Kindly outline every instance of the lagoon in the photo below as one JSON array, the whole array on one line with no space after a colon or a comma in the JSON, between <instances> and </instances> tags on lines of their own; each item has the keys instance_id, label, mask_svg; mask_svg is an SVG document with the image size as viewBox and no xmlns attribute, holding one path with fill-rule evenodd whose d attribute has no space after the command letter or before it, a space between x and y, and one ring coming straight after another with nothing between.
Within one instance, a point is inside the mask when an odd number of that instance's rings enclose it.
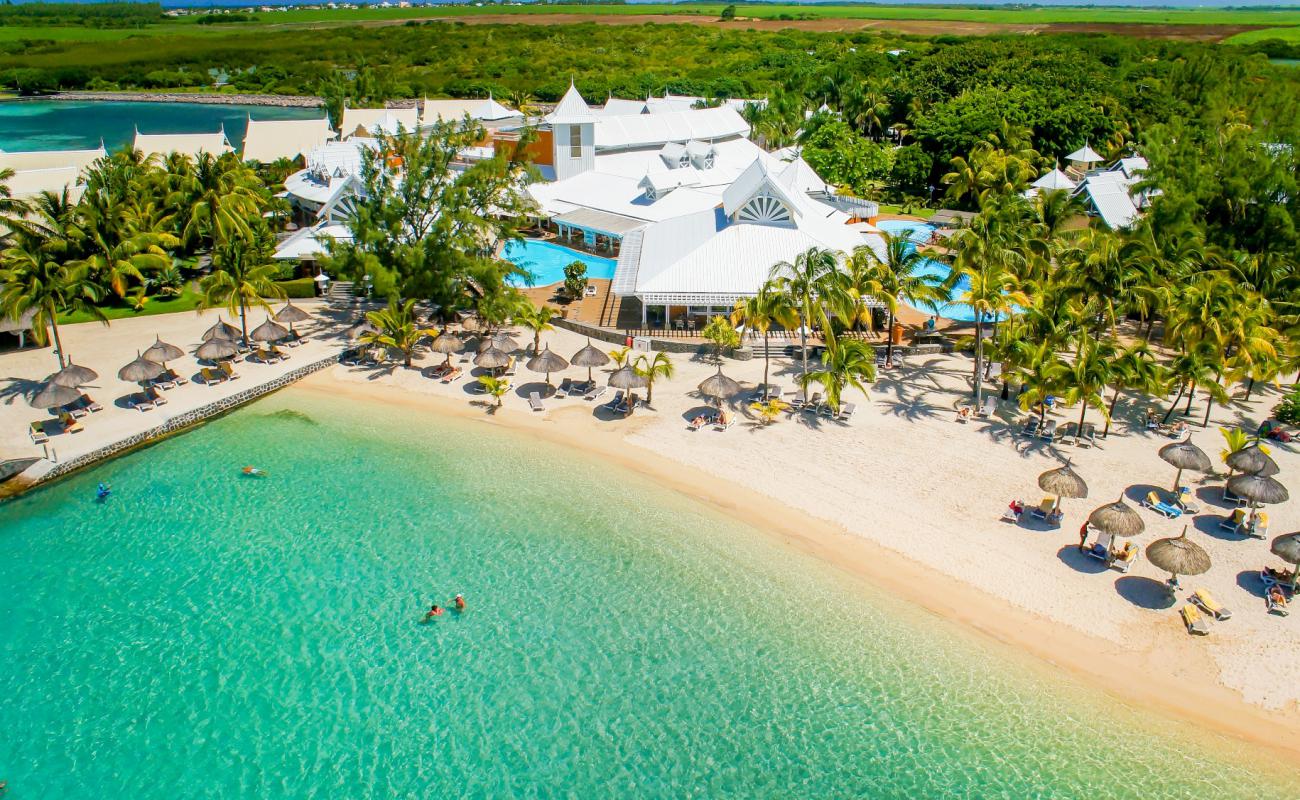
<instances>
[{"instance_id":1,"label":"lagoon","mask_svg":"<svg viewBox=\"0 0 1300 800\"><path fill-rule=\"evenodd\" d=\"M95 148L102 142L111 151L131 142L137 129L146 133L187 133L214 132L223 126L230 144L237 149L241 147L248 117L251 113L256 119L297 119L322 118L323 110L314 108L157 102L20 100L0 102L0 150L15 151Z\"/></svg>"}]
</instances>

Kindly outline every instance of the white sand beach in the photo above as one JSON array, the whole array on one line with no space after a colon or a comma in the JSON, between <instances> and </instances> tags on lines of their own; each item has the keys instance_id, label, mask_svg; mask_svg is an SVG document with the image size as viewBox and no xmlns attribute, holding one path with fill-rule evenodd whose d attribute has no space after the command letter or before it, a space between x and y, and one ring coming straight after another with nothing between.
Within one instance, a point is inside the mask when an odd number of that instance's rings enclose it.
<instances>
[{"instance_id":1,"label":"white sand beach","mask_svg":"<svg viewBox=\"0 0 1300 800\"><path fill-rule=\"evenodd\" d=\"M1126 576L1077 551L1078 531L1089 511L1122 495L1135 507L1151 488L1169 489L1175 473L1155 452L1170 441L1136 423L1144 407L1123 399L1111 435L1092 450L1015 436L1024 412L1004 401L995 419L958 424L953 410L968 390L971 360L961 355L920 357L882 377L868 398L850 397L859 410L848 424L808 415L785 415L767 428L744 416L729 431L691 430L687 424L706 404L694 387L718 367L710 358L673 355L678 374L654 386L654 406L623 419L578 397L548 397L541 413L529 410L528 392L544 390L543 378L521 366L501 409L476 390L472 376L446 385L427 375L443 356L424 351L413 368L338 366L310 377L296 388L420 406L434 413L475 417L597 452L697 496L952 620L1083 677L1113 694L1300 756L1298 747L1300 684L1295 678L1300 632L1294 619L1267 614L1257 573L1262 565L1282 566L1263 541L1221 531L1223 465L1218 427L1241 423L1252 429L1277 401L1276 391L1257 392L1254 403L1215 410L1209 430L1193 424L1193 440L1212 456L1220 476L1184 475L1203 510L1191 519L1168 520L1141 508L1147 530L1135 540L1143 547L1184 528L1215 562L1209 574L1183 579L1184 589L1171 604L1160 585L1166 576L1142 557ZM158 334L190 350L216 314L187 314L69 327L64 332L70 353L102 376L90 393L107 406L134 387L116 380L115 371ZM41 453L26 437L27 422L40 417L18 394L19 381L38 380L52 370L53 356L46 350L0 356L9 386L0 405L0 452L5 458ZM87 420L84 434L52 436L62 458L158 422L145 417L207 402L217 393L243 387L193 384L169 392L173 403L151 414L113 406ZM1016 526L999 520L1012 497L1035 506L1042 496L1035 477L1070 458L1090 488L1088 499L1064 501L1065 519L1057 530L1028 520ZM1177 610L1201 586L1234 612L1231 620L1212 623L1209 637L1189 637ZM241 365L245 383L268 378L341 346L340 323L318 326L315 339L282 365ZM723 371L749 389L762 380L763 360L723 362ZM1270 508L1270 537L1300 528L1300 512L1290 503ZM567 358L586 343L586 337L556 329L542 340ZM1300 455L1287 445L1271 445L1284 485L1300 464ZM773 381L793 390L798 365L773 360ZM573 367L551 379L584 378L587 371ZM1058 413L1061 422L1077 419L1078 408ZM1205 409L1197 402L1190 419L1198 424Z\"/></svg>"}]
</instances>

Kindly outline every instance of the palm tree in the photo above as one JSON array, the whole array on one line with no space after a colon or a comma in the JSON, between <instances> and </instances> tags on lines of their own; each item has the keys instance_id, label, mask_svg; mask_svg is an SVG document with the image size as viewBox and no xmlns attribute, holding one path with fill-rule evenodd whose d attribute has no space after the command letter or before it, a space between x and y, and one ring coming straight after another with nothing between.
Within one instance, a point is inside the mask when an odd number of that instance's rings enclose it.
<instances>
[{"instance_id":1,"label":"palm tree","mask_svg":"<svg viewBox=\"0 0 1300 800\"><path fill-rule=\"evenodd\" d=\"M785 294L799 315L802 373L805 379L808 372L807 332L810 326L817 325L824 333L828 345L831 339L828 305L841 307L845 305L837 283L837 253L823 248L813 247L797 255L794 262L779 262L772 267L769 278L779 292ZM805 401L807 397L806 380L801 380Z\"/></svg>"},{"instance_id":2,"label":"palm tree","mask_svg":"<svg viewBox=\"0 0 1300 800\"><path fill-rule=\"evenodd\" d=\"M852 254L846 273L854 273L862 261L868 262L872 267L865 275L864 283L875 289L874 297L885 305L887 316L886 332L887 340L886 362L892 363L893 347L892 331L900 300L914 306L925 304L939 305L949 300L939 277L921 271L927 260L911 240L912 230L905 230L895 234L882 231L881 236L884 242L883 257L869 246L858 247Z\"/></svg>"},{"instance_id":3,"label":"palm tree","mask_svg":"<svg viewBox=\"0 0 1300 800\"><path fill-rule=\"evenodd\" d=\"M176 209L177 218L184 221L179 233L183 240L200 248L212 247L215 242L236 236L249 237L253 227L260 221L265 192L256 174L233 154L215 156L205 152L198 155L189 171L183 174L177 189L169 199L169 204Z\"/></svg>"},{"instance_id":4,"label":"palm tree","mask_svg":"<svg viewBox=\"0 0 1300 800\"><path fill-rule=\"evenodd\" d=\"M1145 394L1162 395L1167 385L1166 370L1155 358L1146 342L1139 342L1120 353L1111 366L1113 393L1108 409L1103 437L1108 437L1109 429L1120 394L1123 389L1133 390Z\"/></svg>"},{"instance_id":5,"label":"palm tree","mask_svg":"<svg viewBox=\"0 0 1300 800\"><path fill-rule=\"evenodd\" d=\"M642 355L637 358L633 368L636 373L645 378L647 384L646 388L647 392L646 404L652 407L652 394L655 381L659 378L671 379L675 372L675 367L667 353L660 351L654 353L652 358L647 355Z\"/></svg>"},{"instance_id":6,"label":"palm tree","mask_svg":"<svg viewBox=\"0 0 1300 800\"><path fill-rule=\"evenodd\" d=\"M556 315L555 309L549 306L534 306L529 302L523 302L512 317L513 322L531 331L534 337L533 346L534 355L540 352L540 337L543 332L554 329L550 322Z\"/></svg>"},{"instance_id":7,"label":"palm tree","mask_svg":"<svg viewBox=\"0 0 1300 800\"><path fill-rule=\"evenodd\" d=\"M363 333L361 338L368 344L376 345L400 352L403 356L405 368L411 368L413 355L416 348L424 338L438 335L438 330L420 327L416 322L413 310L416 301L412 299L402 303L393 297L387 308L366 313L366 318L376 330Z\"/></svg>"},{"instance_id":8,"label":"palm tree","mask_svg":"<svg viewBox=\"0 0 1300 800\"><path fill-rule=\"evenodd\" d=\"M862 341L854 339L838 339L827 338L827 346L822 355L820 367L801 376L800 382L806 397L808 384L818 383L825 390L826 403L838 413L844 391L849 388L855 388L867 395L866 385L876 381L875 354L874 348Z\"/></svg>"},{"instance_id":9,"label":"palm tree","mask_svg":"<svg viewBox=\"0 0 1300 800\"><path fill-rule=\"evenodd\" d=\"M608 353L616 368L622 368L630 359L632 355L632 349L629 347L614 348Z\"/></svg>"},{"instance_id":10,"label":"palm tree","mask_svg":"<svg viewBox=\"0 0 1300 800\"><path fill-rule=\"evenodd\" d=\"M9 184L16 174L12 168L0 168L0 225L11 229L15 229L19 220L23 218L27 212L27 203L21 199L13 197Z\"/></svg>"},{"instance_id":11,"label":"palm tree","mask_svg":"<svg viewBox=\"0 0 1300 800\"><path fill-rule=\"evenodd\" d=\"M213 271L199 282L203 293L203 306L209 308L225 306L231 313L239 313L243 342L248 343L246 311L251 306L271 310L266 298L283 298L284 292L274 280L278 267L267 259L267 248L262 244L237 237L220 243L213 253Z\"/></svg>"},{"instance_id":12,"label":"palm tree","mask_svg":"<svg viewBox=\"0 0 1300 800\"><path fill-rule=\"evenodd\" d=\"M175 237L159 229L157 220L132 203L99 196L92 198L88 195L79 206L74 225L74 234L80 248L85 254L81 262L88 270L92 278L99 281L120 298L125 297L129 281L144 281L144 272L164 269L171 265L171 259L164 248L180 244Z\"/></svg>"},{"instance_id":13,"label":"palm tree","mask_svg":"<svg viewBox=\"0 0 1300 800\"><path fill-rule=\"evenodd\" d=\"M1114 357L1114 347L1107 343L1098 343L1081 336L1081 346L1066 376L1065 401L1067 405L1080 404L1080 415L1076 430L1077 435L1082 436L1085 418L1089 405L1097 409L1108 419L1109 410L1105 401L1105 390L1112 377L1110 365Z\"/></svg>"},{"instance_id":14,"label":"palm tree","mask_svg":"<svg viewBox=\"0 0 1300 800\"><path fill-rule=\"evenodd\" d=\"M1070 368L1060 357L1050 342L1042 341L1031 347L1017 362L1016 374L1020 379L1022 387L1018 402L1021 408L1025 410L1038 407L1040 416L1040 424L1045 422L1046 400L1061 391L1070 373Z\"/></svg>"},{"instance_id":15,"label":"palm tree","mask_svg":"<svg viewBox=\"0 0 1300 800\"><path fill-rule=\"evenodd\" d=\"M771 327L775 324L787 328L792 327L797 322L797 312L790 303L788 295L780 291L777 284L770 279L764 282L754 296L738 300L731 314L732 325L744 325L747 330L756 330L762 333L764 344L764 372L763 383L768 385L770 360L769 349L769 336Z\"/></svg>"},{"instance_id":16,"label":"palm tree","mask_svg":"<svg viewBox=\"0 0 1300 800\"><path fill-rule=\"evenodd\" d=\"M968 278L969 286L959 298L960 302L970 306L974 312L976 332L975 341L974 390L976 408L982 404L984 328L986 318L995 320L1003 313L1009 314L1015 305L1028 305L1028 300L1018 289L1016 276L1010 267L1023 264L1021 255L1004 244L995 222L981 215L968 227L953 237L955 250L954 269L948 278L948 286L953 286L960 277Z\"/></svg>"},{"instance_id":17,"label":"palm tree","mask_svg":"<svg viewBox=\"0 0 1300 800\"><path fill-rule=\"evenodd\" d=\"M1179 354L1170 362L1169 371L1174 380L1179 381L1179 392L1162 420L1167 423L1185 392L1187 393L1187 403L1183 413L1189 415L1195 392L1198 387L1206 391L1209 398L1224 403L1229 401L1227 394L1219 384L1218 379L1222 371L1222 353L1210 342L1200 342ZM1208 410L1205 424L1208 425Z\"/></svg>"},{"instance_id":18,"label":"palm tree","mask_svg":"<svg viewBox=\"0 0 1300 800\"><path fill-rule=\"evenodd\" d=\"M88 279L84 266L66 263L60 258L57 250L46 246L32 236L20 236L17 242L0 254L0 313L15 322L30 310L35 311L32 321L32 328L39 344L44 344L45 330L50 329L60 369L66 365L57 322L59 314L65 312L87 312L107 324L107 319L97 305L101 289Z\"/></svg>"},{"instance_id":19,"label":"palm tree","mask_svg":"<svg viewBox=\"0 0 1300 800\"><path fill-rule=\"evenodd\" d=\"M477 379L483 387L486 394L495 398L497 408L502 407L502 399L505 393L507 393L510 387L510 381L506 378L500 378L489 375L482 375Z\"/></svg>"},{"instance_id":20,"label":"palm tree","mask_svg":"<svg viewBox=\"0 0 1300 800\"><path fill-rule=\"evenodd\" d=\"M1035 221L1040 228L1043 238L1050 243L1056 240L1063 231L1066 222L1084 213L1082 202L1067 189L1046 189L1039 191L1031 203Z\"/></svg>"}]
</instances>

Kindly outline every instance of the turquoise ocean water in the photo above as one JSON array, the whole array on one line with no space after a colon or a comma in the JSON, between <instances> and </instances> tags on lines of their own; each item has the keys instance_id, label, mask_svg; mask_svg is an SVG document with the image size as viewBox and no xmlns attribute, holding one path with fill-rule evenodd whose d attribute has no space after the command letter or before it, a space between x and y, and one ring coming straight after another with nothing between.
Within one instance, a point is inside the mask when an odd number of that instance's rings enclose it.
<instances>
[{"instance_id":1,"label":"turquoise ocean water","mask_svg":"<svg viewBox=\"0 0 1300 800\"><path fill-rule=\"evenodd\" d=\"M237 149L241 148L249 113L256 119L302 119L323 117L322 109L184 103L30 101L0 102L0 150L16 151L35 150L80 149L97 147L102 139L110 151L132 141L136 128L145 133L212 133L223 125L231 145Z\"/></svg>"},{"instance_id":2,"label":"turquoise ocean water","mask_svg":"<svg viewBox=\"0 0 1300 800\"><path fill-rule=\"evenodd\" d=\"M484 425L287 391L205 426L0 507L0 699L0 779L9 782L9 798L367 797L1251 798L1287 796L1297 788L1266 760L1234 743L1135 711L1032 667L694 502L588 457ZM422 609L461 591L470 610L420 625ZM242 478L243 464L260 465L270 478ZM98 481L113 485L108 503L93 501Z\"/></svg>"}]
</instances>

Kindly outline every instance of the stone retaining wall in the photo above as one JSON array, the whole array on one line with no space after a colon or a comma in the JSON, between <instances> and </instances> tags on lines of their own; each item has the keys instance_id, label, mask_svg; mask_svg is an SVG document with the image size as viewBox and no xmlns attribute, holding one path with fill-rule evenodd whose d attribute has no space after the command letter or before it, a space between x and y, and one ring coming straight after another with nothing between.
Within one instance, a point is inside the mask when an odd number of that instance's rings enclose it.
<instances>
[{"instance_id":1,"label":"stone retaining wall","mask_svg":"<svg viewBox=\"0 0 1300 800\"><path fill-rule=\"evenodd\" d=\"M168 419L160 425L63 462L58 462L41 474L33 475L28 485L34 485L57 478L147 443L171 434L210 418L223 414L235 408L293 383L310 374L338 363L338 355L333 355L303 366L268 382L252 386L245 390Z\"/></svg>"}]
</instances>

